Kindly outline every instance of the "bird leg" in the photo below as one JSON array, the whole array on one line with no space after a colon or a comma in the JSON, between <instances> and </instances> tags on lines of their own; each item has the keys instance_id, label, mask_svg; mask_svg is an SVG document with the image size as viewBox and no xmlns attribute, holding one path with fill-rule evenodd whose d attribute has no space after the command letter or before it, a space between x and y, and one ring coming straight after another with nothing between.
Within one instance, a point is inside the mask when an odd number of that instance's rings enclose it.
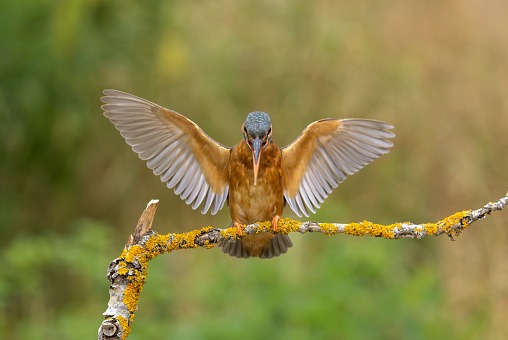
<instances>
[{"instance_id":1,"label":"bird leg","mask_svg":"<svg viewBox=\"0 0 508 340\"><path fill-rule=\"evenodd\" d=\"M275 215L272 220L272 228L274 232L277 232L277 228L278 222L280 218L280 216L279 215Z\"/></svg>"},{"instance_id":2,"label":"bird leg","mask_svg":"<svg viewBox=\"0 0 508 340\"><path fill-rule=\"evenodd\" d=\"M238 236L242 236L242 225L238 222L235 221L234 224L235 228L236 226Z\"/></svg>"}]
</instances>

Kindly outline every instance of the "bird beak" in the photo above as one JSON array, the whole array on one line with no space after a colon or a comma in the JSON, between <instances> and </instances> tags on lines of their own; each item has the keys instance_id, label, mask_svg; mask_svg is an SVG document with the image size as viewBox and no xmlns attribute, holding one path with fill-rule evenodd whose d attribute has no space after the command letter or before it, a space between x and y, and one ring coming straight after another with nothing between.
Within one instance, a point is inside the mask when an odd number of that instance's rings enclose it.
<instances>
[{"instance_id":1,"label":"bird beak","mask_svg":"<svg viewBox=\"0 0 508 340\"><path fill-rule=\"evenodd\" d=\"M251 150L252 150L253 157L253 161L254 181L254 185L256 185L259 167L261 152L262 152L261 147L262 143L258 135L252 142Z\"/></svg>"}]
</instances>

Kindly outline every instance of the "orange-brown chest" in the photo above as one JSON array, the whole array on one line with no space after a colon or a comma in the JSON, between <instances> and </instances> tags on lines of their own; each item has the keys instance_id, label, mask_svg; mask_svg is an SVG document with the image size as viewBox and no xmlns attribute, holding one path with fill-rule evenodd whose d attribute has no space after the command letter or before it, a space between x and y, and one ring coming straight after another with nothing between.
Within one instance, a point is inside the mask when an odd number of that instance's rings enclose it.
<instances>
[{"instance_id":1,"label":"orange-brown chest","mask_svg":"<svg viewBox=\"0 0 508 340\"><path fill-rule=\"evenodd\" d=\"M280 150L272 141L261 154L257 182L254 186L254 179L252 153L249 147L242 141L232 150L230 164L229 193L229 206L232 219L243 224L248 224L270 220L276 215L281 215L284 201L283 190L283 179L282 158Z\"/></svg>"}]
</instances>

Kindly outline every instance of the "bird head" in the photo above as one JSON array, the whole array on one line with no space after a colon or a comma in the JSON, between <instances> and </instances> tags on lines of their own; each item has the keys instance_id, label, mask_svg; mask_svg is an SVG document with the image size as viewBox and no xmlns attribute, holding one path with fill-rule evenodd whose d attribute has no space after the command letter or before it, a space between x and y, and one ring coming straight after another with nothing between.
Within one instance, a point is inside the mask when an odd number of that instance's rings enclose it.
<instances>
[{"instance_id":1,"label":"bird head","mask_svg":"<svg viewBox=\"0 0 508 340\"><path fill-rule=\"evenodd\" d=\"M254 186L256 184L261 155L263 151L270 142L272 134L272 128L269 115L266 112L256 111L248 114L245 122L242 127L242 131L245 142L252 151L254 178Z\"/></svg>"}]
</instances>

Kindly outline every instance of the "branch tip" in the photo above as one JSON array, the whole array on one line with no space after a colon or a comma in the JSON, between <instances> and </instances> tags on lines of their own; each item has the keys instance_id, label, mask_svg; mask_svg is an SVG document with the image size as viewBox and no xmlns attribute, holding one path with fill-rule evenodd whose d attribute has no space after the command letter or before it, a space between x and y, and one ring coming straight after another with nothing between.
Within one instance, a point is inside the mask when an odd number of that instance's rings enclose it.
<instances>
[{"instance_id":1,"label":"branch tip","mask_svg":"<svg viewBox=\"0 0 508 340\"><path fill-rule=\"evenodd\" d=\"M140 242L143 236L147 235L150 232L158 205L159 199L153 199L148 203L139 220L132 239L130 238L126 246L131 246Z\"/></svg>"}]
</instances>

